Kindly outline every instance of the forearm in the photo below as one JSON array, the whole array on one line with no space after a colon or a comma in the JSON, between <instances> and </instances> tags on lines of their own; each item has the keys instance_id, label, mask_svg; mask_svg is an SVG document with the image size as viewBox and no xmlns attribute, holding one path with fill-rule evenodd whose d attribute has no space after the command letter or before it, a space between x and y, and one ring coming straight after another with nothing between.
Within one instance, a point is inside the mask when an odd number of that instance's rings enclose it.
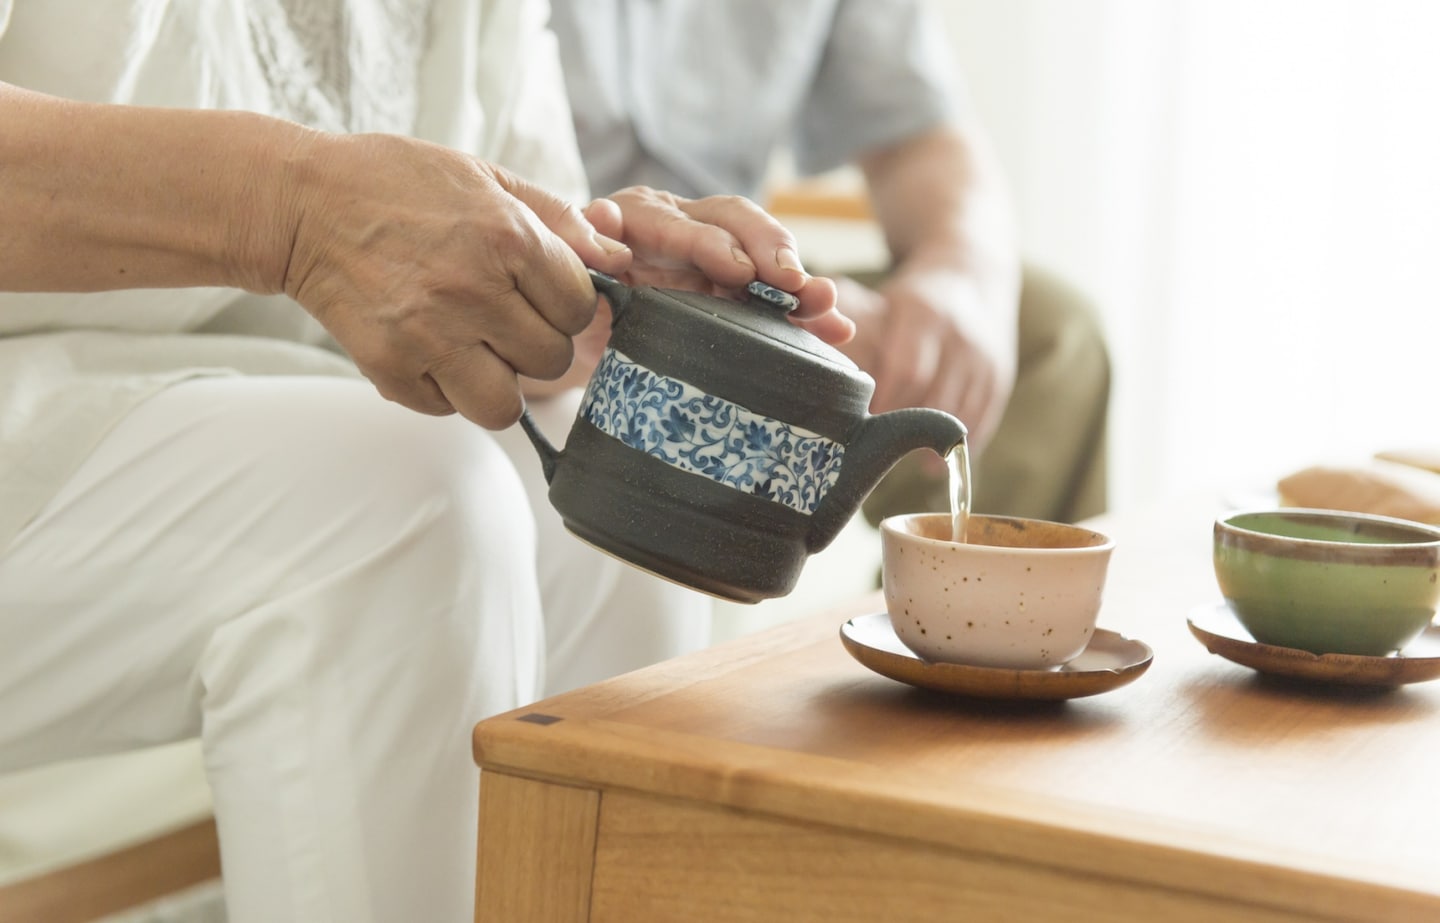
<instances>
[{"instance_id":1,"label":"forearm","mask_svg":"<svg viewBox=\"0 0 1440 923\"><path fill-rule=\"evenodd\" d=\"M311 133L293 124L248 113L147 108L80 103L37 94L0 83L0 234L0 291L90 291L122 288L221 285L273 293L283 286L294 220L285 193L284 166Z\"/></svg>"},{"instance_id":2,"label":"forearm","mask_svg":"<svg viewBox=\"0 0 1440 923\"><path fill-rule=\"evenodd\" d=\"M878 223L883 228L896 270L929 268L958 271L972 278L984 297L1012 311L1018 287L1019 259L1009 199L995 166L977 141L952 128L942 128L871 154L861 161Z\"/></svg>"},{"instance_id":3,"label":"forearm","mask_svg":"<svg viewBox=\"0 0 1440 923\"><path fill-rule=\"evenodd\" d=\"M871 408L883 410L909 406L937 407L957 415L969 428L972 449L982 447L1001 417L1013 383L1017 360L1019 264L1007 196L978 142L956 130L944 128L874 153L862 161L878 220L885 230L895 266L876 292L869 293L869 324L861 318L855 348L858 362L877 380Z\"/></svg>"}]
</instances>

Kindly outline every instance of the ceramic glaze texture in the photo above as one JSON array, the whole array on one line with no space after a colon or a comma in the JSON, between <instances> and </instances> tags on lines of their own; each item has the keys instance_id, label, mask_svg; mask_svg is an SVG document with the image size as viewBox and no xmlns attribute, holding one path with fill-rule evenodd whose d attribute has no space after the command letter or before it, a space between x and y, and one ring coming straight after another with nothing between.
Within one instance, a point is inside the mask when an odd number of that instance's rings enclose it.
<instances>
[{"instance_id":1,"label":"ceramic glaze texture","mask_svg":"<svg viewBox=\"0 0 1440 923\"><path fill-rule=\"evenodd\" d=\"M552 504L572 534L644 570L722 598L752 603L791 591L808 556L825 548L854 516L867 492L905 454L924 447L943 455L965 441L965 427L956 417L927 407L868 413L875 382L842 353L789 321L782 293L758 291L739 301L715 295L626 284L592 271L595 289L608 300L613 318L609 346L586 391L563 450L554 447L527 412L519 422L538 453Z\"/></svg>"},{"instance_id":2,"label":"ceramic glaze texture","mask_svg":"<svg viewBox=\"0 0 1440 923\"><path fill-rule=\"evenodd\" d=\"M760 415L680 380L659 374L612 349L606 350L585 394L580 411L581 417L602 432L669 465L810 515L838 479L844 450L842 445L796 426Z\"/></svg>"},{"instance_id":3,"label":"ceramic glaze texture","mask_svg":"<svg viewBox=\"0 0 1440 923\"><path fill-rule=\"evenodd\" d=\"M1333 653L1382 656L1404 647L1430 624L1440 600L1440 529L1406 521L1357 514L1312 510L1238 512L1216 521L1214 529L1214 567L1219 588L1239 620L1258 642L1322 654Z\"/></svg>"},{"instance_id":4,"label":"ceramic glaze texture","mask_svg":"<svg viewBox=\"0 0 1440 923\"><path fill-rule=\"evenodd\" d=\"M1106 536L1080 527L1005 517L971 516L967 544L949 541L949 516L941 514L914 514L891 518L882 523L883 580L887 607L897 636L909 648L929 661L1014 669L1049 669L1065 664L1084 651L1095 630L1113 544Z\"/></svg>"}]
</instances>

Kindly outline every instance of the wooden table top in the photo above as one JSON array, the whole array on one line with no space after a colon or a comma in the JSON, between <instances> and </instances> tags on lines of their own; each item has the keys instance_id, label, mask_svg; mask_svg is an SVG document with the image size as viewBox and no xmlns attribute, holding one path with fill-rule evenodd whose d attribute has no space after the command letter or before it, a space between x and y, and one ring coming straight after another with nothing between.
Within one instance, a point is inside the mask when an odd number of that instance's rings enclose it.
<instances>
[{"instance_id":1,"label":"wooden table top","mask_svg":"<svg viewBox=\"0 0 1440 923\"><path fill-rule=\"evenodd\" d=\"M554 698L480 723L475 734L476 760L486 769L591 787L642 791L951 848L971 850L1154 886L1236 896L1279 908L1370 919L1440 919L1440 806L1432 780L1440 773L1440 681L1378 693L1270 679L1210 654L1189 634L1184 618L1194 607L1219 601L1210 566L1210 523L1221 507L1190 503L1094 522L1117 539L1100 625L1148 643L1156 653L1150 671L1128 686L1097 696L1059 703L1011 703L964 700L915 689L871 673L846 654L837 636L844 619L884 608L878 593L849 606Z\"/></svg>"}]
</instances>

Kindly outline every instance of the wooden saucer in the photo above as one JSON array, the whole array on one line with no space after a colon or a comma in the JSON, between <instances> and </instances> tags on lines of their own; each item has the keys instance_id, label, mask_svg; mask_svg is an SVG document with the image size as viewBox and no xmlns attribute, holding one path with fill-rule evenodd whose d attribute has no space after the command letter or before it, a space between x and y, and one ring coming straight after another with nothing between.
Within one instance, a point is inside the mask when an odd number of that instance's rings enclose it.
<instances>
[{"instance_id":1,"label":"wooden saucer","mask_svg":"<svg viewBox=\"0 0 1440 923\"><path fill-rule=\"evenodd\" d=\"M1402 651L1387 657L1332 653L1317 655L1311 652L1257 642L1240 623L1227 604L1222 602L1193 609L1187 621L1191 633L1212 653L1262 673L1343 685L1389 687L1440 679L1440 626L1431 625Z\"/></svg>"},{"instance_id":2,"label":"wooden saucer","mask_svg":"<svg viewBox=\"0 0 1440 923\"><path fill-rule=\"evenodd\" d=\"M880 612L851 619L840 626L840 638L846 649L858 662L879 674L910 685L935 691L977 698L1017 700L1062 700L1099 694L1126 685L1146 672L1154 656L1149 646L1104 629L1097 629L1087 647L1077 658L1058 668L1046 670L1017 670L925 661L903 644L895 634L888 613Z\"/></svg>"}]
</instances>

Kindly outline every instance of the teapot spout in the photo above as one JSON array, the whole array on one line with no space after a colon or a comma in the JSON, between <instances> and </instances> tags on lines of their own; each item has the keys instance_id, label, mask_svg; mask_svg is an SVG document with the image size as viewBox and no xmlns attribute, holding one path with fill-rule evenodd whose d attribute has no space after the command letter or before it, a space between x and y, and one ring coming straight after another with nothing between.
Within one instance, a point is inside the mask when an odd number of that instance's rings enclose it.
<instances>
[{"instance_id":1,"label":"teapot spout","mask_svg":"<svg viewBox=\"0 0 1440 923\"><path fill-rule=\"evenodd\" d=\"M813 553L823 549L837 536L875 485L903 456L917 449L930 448L943 457L966 442L967 432L962 422L951 414L928 408L909 408L866 417L860 421L847 439L839 476L812 516L806 547Z\"/></svg>"}]
</instances>

